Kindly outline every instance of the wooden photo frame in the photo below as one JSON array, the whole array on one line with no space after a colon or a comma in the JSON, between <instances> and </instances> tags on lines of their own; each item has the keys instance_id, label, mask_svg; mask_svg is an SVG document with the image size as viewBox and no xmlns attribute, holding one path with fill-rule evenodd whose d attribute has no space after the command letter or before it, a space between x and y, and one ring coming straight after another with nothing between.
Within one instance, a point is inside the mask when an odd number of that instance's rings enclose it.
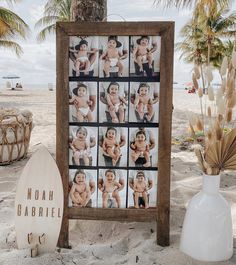
<instances>
[{"instance_id":1,"label":"wooden photo frame","mask_svg":"<svg viewBox=\"0 0 236 265\"><path fill-rule=\"evenodd\" d=\"M64 209L63 220L58 245L65 248L69 247L69 219L103 220L112 221L134 221L149 222L156 221L157 225L157 244L164 246L169 246L170 210L170 182L171 136L172 102L173 72L174 34L174 22L77 22L58 22L56 28L56 65L57 71L56 98L56 107L57 111L56 120L56 160L61 174L64 191ZM158 135L155 136L158 146L158 162L157 167L144 168L144 170L151 170L156 173L157 182L156 197L156 207L151 207L147 209L124 208L114 209L109 208L69 207L69 141L71 126L75 126L78 124L70 119L69 102L70 82L86 81L98 83L97 90L99 94L99 82L104 82L104 86L114 80L117 82L127 82L130 90L130 83L141 82L159 83L159 118L157 123L143 123L142 127L149 127L158 129ZM74 36L98 36L103 40L110 40L109 39L118 40L114 36L128 37L130 49L132 40L139 45L142 38L149 42L149 36L159 36L161 45L159 52L159 70L157 74L151 64L154 60L148 61L149 67L154 74L148 74L149 70L140 68L138 74L131 67L131 52L128 56L129 60L123 63L129 67L129 73L125 70L117 77L112 77L111 74L101 70L101 67L97 61L96 74L91 77L86 74L80 74L80 68L74 64L76 68L75 74L71 74L69 54L70 54L70 38ZM128 181L129 177L128 174L132 171L138 170L135 165L131 167L124 163L119 169L127 172L126 180ZM119 125L122 129L138 127L132 119L129 123L127 119ZM85 123L85 126L91 126L98 127L99 119ZM102 170L105 168L97 164L92 169ZM102 126L111 126L110 122L105 122ZM70 169L76 169L77 166L70 165ZM100 115L98 107L96 117ZM89 166L84 166L85 169L90 170ZM138 62L138 57L132 59ZM128 182L126 188L128 193Z\"/></svg>"}]
</instances>

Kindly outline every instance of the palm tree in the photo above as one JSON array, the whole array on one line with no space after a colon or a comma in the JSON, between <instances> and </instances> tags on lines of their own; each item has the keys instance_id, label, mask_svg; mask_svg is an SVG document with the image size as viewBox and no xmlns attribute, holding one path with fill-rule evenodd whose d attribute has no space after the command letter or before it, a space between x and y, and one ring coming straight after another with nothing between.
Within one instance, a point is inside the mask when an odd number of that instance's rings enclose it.
<instances>
[{"instance_id":1,"label":"palm tree","mask_svg":"<svg viewBox=\"0 0 236 265\"><path fill-rule=\"evenodd\" d=\"M15 51L15 53L19 56L23 51L21 47L18 43L13 40L16 38L20 38L25 39L29 30L29 28L27 24L16 14L10 10L6 8L2 7L0 7L0 47L1 47ZM10 2L12 1L7 1Z\"/></svg>"},{"instance_id":2,"label":"palm tree","mask_svg":"<svg viewBox=\"0 0 236 265\"><path fill-rule=\"evenodd\" d=\"M103 21L106 17L107 11L106 0L85 0L87 1L81 0L49 0L45 6L44 12L44 16L36 23L35 27L38 28L44 27L37 36L37 41L41 41L45 40L46 36L52 33L55 33L56 27L56 22L59 21L63 22L70 21Z\"/></svg>"},{"instance_id":3,"label":"palm tree","mask_svg":"<svg viewBox=\"0 0 236 265\"><path fill-rule=\"evenodd\" d=\"M194 8L198 7L200 9L205 8L203 7L207 6L210 8L215 6L216 4L221 6L222 5L231 5L233 2L233 0L173 0L155 0L154 3L156 5L162 4L166 7L169 7L174 6L179 8L179 9L187 7L188 8Z\"/></svg>"},{"instance_id":4,"label":"palm tree","mask_svg":"<svg viewBox=\"0 0 236 265\"><path fill-rule=\"evenodd\" d=\"M37 28L43 27L43 29L38 33L37 38L38 41L42 41L45 40L46 36L52 34L50 33L54 34L56 29L56 23L57 21L62 22L70 21L71 19L71 6L72 0L48 0L48 1L45 6L44 11L44 16L40 19L39 19L35 25L36 29Z\"/></svg>"},{"instance_id":5,"label":"palm tree","mask_svg":"<svg viewBox=\"0 0 236 265\"><path fill-rule=\"evenodd\" d=\"M102 21L106 19L107 15L107 0L85 0L87 1L81 0L72 0L72 4L71 8L72 14L72 20L75 21Z\"/></svg>"},{"instance_id":6,"label":"palm tree","mask_svg":"<svg viewBox=\"0 0 236 265\"><path fill-rule=\"evenodd\" d=\"M198 10L194 10L194 14L193 19L184 26L181 31L181 36L185 38L183 42L177 44L176 48L183 52L182 55L187 62L204 63L209 64L211 61L214 66L218 67L223 56L228 52L223 50L230 46L228 42L228 46L223 40L223 38L228 37L235 37L236 33L236 11L230 14L226 4L224 7L223 5L217 7L214 12L210 12L206 9L201 10L201 12Z\"/></svg>"}]
</instances>

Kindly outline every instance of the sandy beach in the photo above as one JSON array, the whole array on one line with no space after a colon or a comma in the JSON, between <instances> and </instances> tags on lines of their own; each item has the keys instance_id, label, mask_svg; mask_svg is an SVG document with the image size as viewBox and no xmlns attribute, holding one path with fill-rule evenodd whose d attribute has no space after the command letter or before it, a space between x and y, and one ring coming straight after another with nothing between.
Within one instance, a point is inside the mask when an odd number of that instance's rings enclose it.
<instances>
[{"instance_id":1,"label":"sandy beach","mask_svg":"<svg viewBox=\"0 0 236 265\"><path fill-rule=\"evenodd\" d=\"M96 221L70 221L70 241L72 249L63 249L59 252L42 255L36 258L30 259L28 250L17 250L14 226L14 200L17 182L22 170L28 159L22 160L11 165L0 167L0 265L42 264L47 265L67 264L88 265L113 265L124 264L131 265L135 264L150 265L206 265L215 263L202 263L191 259L179 251L179 245L180 235L187 203L201 188L201 180L202 174L197 164L197 160L193 152L189 150L183 150L177 145L172 145L171 200L171 215L170 246L165 248L156 245L155 240L156 223L127 223ZM15 107L21 109L28 109L33 112L34 128L32 132L28 158L36 151L40 143L46 146L55 158L56 122L56 99L55 91L40 90L8 91L0 90L0 107ZM172 135L175 139L187 134L187 119L186 112L191 111L199 114L199 103L196 95L189 94L183 90L174 90L174 103ZM231 205L232 209L234 236L236 238L236 173L223 173L221 181L221 193ZM228 261L214 264L221 265L236 265L236 239L235 240L234 256Z\"/></svg>"}]
</instances>

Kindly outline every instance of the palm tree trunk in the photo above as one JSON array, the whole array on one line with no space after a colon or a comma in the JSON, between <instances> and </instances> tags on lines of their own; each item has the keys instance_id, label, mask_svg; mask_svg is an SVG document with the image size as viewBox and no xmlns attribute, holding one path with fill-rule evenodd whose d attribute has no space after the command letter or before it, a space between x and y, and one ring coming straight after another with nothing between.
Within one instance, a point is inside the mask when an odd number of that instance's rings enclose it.
<instances>
[{"instance_id":1,"label":"palm tree trunk","mask_svg":"<svg viewBox=\"0 0 236 265\"><path fill-rule=\"evenodd\" d=\"M71 21L102 21L106 20L107 14L107 0L72 0L71 7Z\"/></svg>"}]
</instances>

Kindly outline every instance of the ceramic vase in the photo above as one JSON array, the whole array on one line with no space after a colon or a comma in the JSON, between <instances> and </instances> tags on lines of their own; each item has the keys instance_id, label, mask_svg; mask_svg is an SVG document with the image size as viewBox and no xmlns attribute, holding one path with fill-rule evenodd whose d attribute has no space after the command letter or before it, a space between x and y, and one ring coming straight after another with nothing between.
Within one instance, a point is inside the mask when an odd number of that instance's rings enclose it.
<instances>
[{"instance_id":1,"label":"ceramic vase","mask_svg":"<svg viewBox=\"0 0 236 265\"><path fill-rule=\"evenodd\" d=\"M180 250L192 258L202 261L207 261L211 262L222 261L230 259L233 253L233 239L232 224L231 209L228 203L219 192L220 180L220 175L203 175L203 181L202 190L192 198L187 208L182 231L180 245Z\"/></svg>"}]
</instances>

